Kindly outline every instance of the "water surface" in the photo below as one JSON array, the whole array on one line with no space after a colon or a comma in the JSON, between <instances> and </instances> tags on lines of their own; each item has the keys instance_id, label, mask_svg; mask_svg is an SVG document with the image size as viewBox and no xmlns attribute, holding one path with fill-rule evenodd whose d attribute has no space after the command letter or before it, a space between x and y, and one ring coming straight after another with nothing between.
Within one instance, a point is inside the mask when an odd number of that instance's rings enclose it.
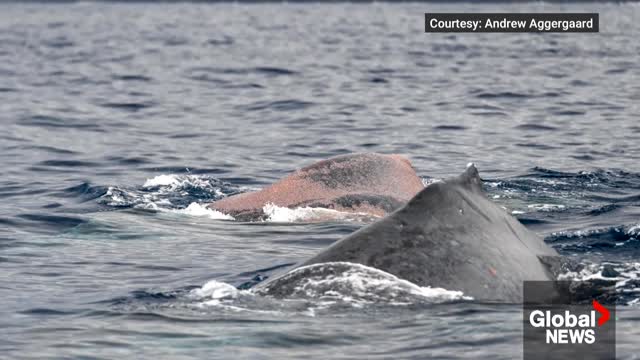
<instances>
[{"instance_id":1,"label":"water surface","mask_svg":"<svg viewBox=\"0 0 640 360\"><path fill-rule=\"evenodd\" d=\"M3 171L0 183L0 350L7 358L159 358L429 358L511 359L521 357L521 308L467 303L429 304L273 302L231 290L223 284L245 287L312 255L363 225L357 222L301 223L238 223L211 218L197 206L229 194L259 188L300 167L329 156L364 151L406 154L426 182L460 173L468 162L476 162L489 194L561 253L591 264L595 275L609 262L625 276L625 296L618 324L619 358L637 359L640 319L637 291L640 271L639 62L640 7L635 4L548 5L322 4L32 4L4 3L0 5L0 161ZM423 34L423 12L460 12L481 11L600 12L600 34ZM213 279L222 293L193 296Z\"/></svg>"}]
</instances>

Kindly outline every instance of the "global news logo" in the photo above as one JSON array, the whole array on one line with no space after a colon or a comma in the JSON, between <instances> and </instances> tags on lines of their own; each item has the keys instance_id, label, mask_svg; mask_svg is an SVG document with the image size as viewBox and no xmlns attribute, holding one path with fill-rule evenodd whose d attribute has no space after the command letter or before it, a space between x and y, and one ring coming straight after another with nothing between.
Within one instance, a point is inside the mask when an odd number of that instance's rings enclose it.
<instances>
[{"instance_id":1,"label":"global news logo","mask_svg":"<svg viewBox=\"0 0 640 360\"><path fill-rule=\"evenodd\" d=\"M560 360L571 359L590 360L615 359L616 353L615 343L616 335L616 313L617 293L614 285L596 281L533 281L524 283L523 302L523 360Z\"/></svg>"},{"instance_id":2,"label":"global news logo","mask_svg":"<svg viewBox=\"0 0 640 360\"><path fill-rule=\"evenodd\" d=\"M536 328L545 328L545 340L546 344L594 344L596 341L596 326L603 326L610 318L610 311L594 299L592 303L593 310L586 314L574 314L569 309L560 314L554 314L549 310L532 310L529 316L530 325ZM597 319L597 313L601 314Z\"/></svg>"}]
</instances>

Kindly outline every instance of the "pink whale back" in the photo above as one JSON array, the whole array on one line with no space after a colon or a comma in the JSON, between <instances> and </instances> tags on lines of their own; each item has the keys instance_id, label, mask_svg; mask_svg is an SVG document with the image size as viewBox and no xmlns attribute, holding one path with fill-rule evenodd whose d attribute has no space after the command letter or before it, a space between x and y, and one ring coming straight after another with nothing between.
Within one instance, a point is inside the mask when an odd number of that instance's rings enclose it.
<instances>
[{"instance_id":1,"label":"pink whale back","mask_svg":"<svg viewBox=\"0 0 640 360\"><path fill-rule=\"evenodd\" d=\"M270 203L282 207L294 207L307 206L328 208L342 211L364 213L382 217L393 208L405 203L423 188L423 183L414 170L409 160L399 155L387 155L372 153L362 153L337 156L313 164L296 171L279 181L259 191L239 194L211 203L209 207L222 212L236 216L259 213L265 205ZM380 205L383 198L385 206ZM389 207L389 203L397 205Z\"/></svg>"}]
</instances>

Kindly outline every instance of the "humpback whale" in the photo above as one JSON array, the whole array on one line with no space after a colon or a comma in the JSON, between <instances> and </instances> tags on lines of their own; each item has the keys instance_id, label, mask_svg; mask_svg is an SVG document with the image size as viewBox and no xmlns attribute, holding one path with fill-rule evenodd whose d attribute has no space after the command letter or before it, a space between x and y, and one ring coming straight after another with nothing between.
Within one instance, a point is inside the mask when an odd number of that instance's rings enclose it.
<instances>
[{"instance_id":1,"label":"humpback whale","mask_svg":"<svg viewBox=\"0 0 640 360\"><path fill-rule=\"evenodd\" d=\"M415 172L409 160L399 155L386 155L374 153L361 153L337 156L318 162L294 172L281 180L259 191L234 195L214 202L208 205L209 208L231 215L237 220L251 221L264 217L263 208L268 204L291 208L302 207L317 207L381 217L399 208L425 187Z\"/></svg>"},{"instance_id":2,"label":"humpback whale","mask_svg":"<svg viewBox=\"0 0 640 360\"><path fill-rule=\"evenodd\" d=\"M518 303L522 301L523 280L553 280L554 276L544 263L553 263L553 259L559 258L558 253L535 234L527 229L503 209L488 199L482 188L482 181L474 164L469 164L465 172L459 176L431 184L423 189L404 206L386 217L359 230L337 242L291 271L258 284L255 289L259 293L284 298L295 290L309 265L324 263L356 263L379 269L420 286L460 291L478 301L491 302Z\"/></svg>"}]
</instances>

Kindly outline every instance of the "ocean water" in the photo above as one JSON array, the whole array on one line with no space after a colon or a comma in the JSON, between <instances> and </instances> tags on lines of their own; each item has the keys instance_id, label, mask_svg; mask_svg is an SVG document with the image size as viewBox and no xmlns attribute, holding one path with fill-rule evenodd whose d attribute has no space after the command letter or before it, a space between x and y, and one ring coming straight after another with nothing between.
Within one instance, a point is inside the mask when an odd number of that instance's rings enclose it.
<instances>
[{"instance_id":1,"label":"ocean water","mask_svg":"<svg viewBox=\"0 0 640 360\"><path fill-rule=\"evenodd\" d=\"M271 209L270 222L237 223L202 206L230 194L257 189L302 166L333 155L368 151L405 154L426 183L462 172L469 161L477 164L489 195L560 252L588 265L581 278L601 277L604 268L619 272L618 358L638 359L640 332L640 106L640 7L636 4L388 4L301 4L1 3L0 8L0 306L0 358L309 358L439 358L510 359L522 357L520 306L470 303L452 289L424 289L369 268L354 268L347 278L337 279L341 292L277 301L252 294L250 286L305 259L364 225L359 219L340 218L326 222L308 222L310 210ZM599 34L424 34L424 12L462 12L481 11L600 12Z\"/></svg>"}]
</instances>

